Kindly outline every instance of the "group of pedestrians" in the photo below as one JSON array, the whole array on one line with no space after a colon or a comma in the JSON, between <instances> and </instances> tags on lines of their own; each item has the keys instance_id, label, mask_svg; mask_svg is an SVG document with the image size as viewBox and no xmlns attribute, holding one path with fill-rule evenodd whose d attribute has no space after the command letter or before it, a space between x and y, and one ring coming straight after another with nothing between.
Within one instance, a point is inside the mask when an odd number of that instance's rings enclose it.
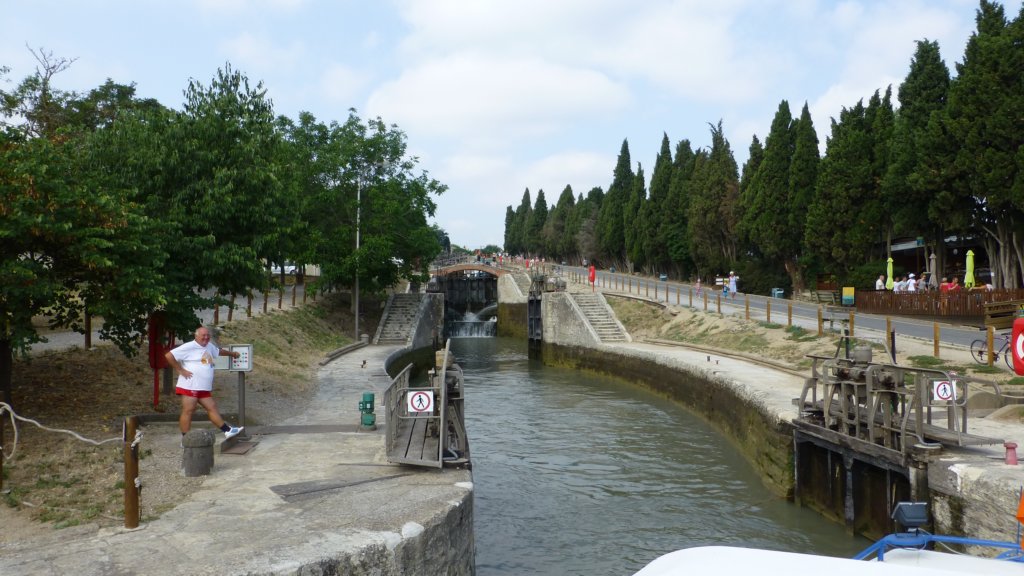
<instances>
[{"instance_id":1,"label":"group of pedestrians","mask_svg":"<svg viewBox=\"0 0 1024 576\"><path fill-rule=\"evenodd\" d=\"M902 276L895 277L892 288L893 293L911 293L928 290L928 284L925 277L917 279L913 273ZM879 275L874 288L879 291L886 290L886 275Z\"/></svg>"},{"instance_id":2,"label":"group of pedestrians","mask_svg":"<svg viewBox=\"0 0 1024 576\"><path fill-rule=\"evenodd\" d=\"M730 271L728 278L716 279L716 284L721 282L723 297L728 298L731 296L734 300L738 291L737 287L739 278L734 271ZM695 284L696 296L701 297L703 288L701 278L697 277Z\"/></svg>"},{"instance_id":3,"label":"group of pedestrians","mask_svg":"<svg viewBox=\"0 0 1024 576\"><path fill-rule=\"evenodd\" d=\"M895 293L911 293L931 290L935 288L929 284L925 277L916 280L914 273L911 273L905 276L897 276L894 280L892 290ZM947 277L943 277L937 288L940 293L954 293L959 291L963 288L956 276L950 281ZM887 290L886 285L886 276L880 274L875 284L875 290L880 291ZM991 290L991 284L986 284L985 288Z\"/></svg>"}]
</instances>

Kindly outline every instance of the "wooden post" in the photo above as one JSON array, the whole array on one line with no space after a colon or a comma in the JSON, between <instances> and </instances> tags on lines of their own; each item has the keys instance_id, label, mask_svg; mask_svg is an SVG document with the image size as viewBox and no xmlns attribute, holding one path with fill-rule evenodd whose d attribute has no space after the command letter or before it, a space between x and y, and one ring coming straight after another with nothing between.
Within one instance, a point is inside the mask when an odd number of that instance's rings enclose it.
<instances>
[{"instance_id":1,"label":"wooden post","mask_svg":"<svg viewBox=\"0 0 1024 576\"><path fill-rule=\"evenodd\" d=\"M717 295L716 296L716 303L717 313L721 314L721 295L719 294Z\"/></svg>"},{"instance_id":2,"label":"wooden post","mask_svg":"<svg viewBox=\"0 0 1024 576\"><path fill-rule=\"evenodd\" d=\"M247 305L246 309L247 313L247 318L252 318L252 302L253 298L251 289L247 293Z\"/></svg>"},{"instance_id":3,"label":"wooden post","mask_svg":"<svg viewBox=\"0 0 1024 576\"><path fill-rule=\"evenodd\" d=\"M680 303L681 294L680 296L680 290L677 286L676 297L676 305L678 306Z\"/></svg>"},{"instance_id":4,"label":"wooden post","mask_svg":"<svg viewBox=\"0 0 1024 576\"><path fill-rule=\"evenodd\" d=\"M305 304L307 300L307 294L305 281L302 286L303 286L303 297L302 301L304 305Z\"/></svg>"},{"instance_id":5,"label":"wooden post","mask_svg":"<svg viewBox=\"0 0 1024 576\"><path fill-rule=\"evenodd\" d=\"M645 296L649 297L650 295L650 286L649 282L645 281Z\"/></svg>"},{"instance_id":6,"label":"wooden post","mask_svg":"<svg viewBox=\"0 0 1024 576\"><path fill-rule=\"evenodd\" d=\"M788 308L787 317L787 325L788 327L792 327L792 323L793 309L792 302L787 302L787 310Z\"/></svg>"},{"instance_id":7,"label":"wooden post","mask_svg":"<svg viewBox=\"0 0 1024 576\"><path fill-rule=\"evenodd\" d=\"M138 528L140 520L140 489L138 473L139 450L135 440L139 420L136 415L125 418L123 429L124 471L124 527L130 529Z\"/></svg>"},{"instance_id":8,"label":"wooden post","mask_svg":"<svg viewBox=\"0 0 1024 576\"><path fill-rule=\"evenodd\" d=\"M854 337L855 315L854 311L849 311L849 337L852 338Z\"/></svg>"},{"instance_id":9,"label":"wooden post","mask_svg":"<svg viewBox=\"0 0 1024 576\"><path fill-rule=\"evenodd\" d=\"M934 321L933 326L933 336L934 346L933 353L934 357L939 358L940 356L940 327L938 323Z\"/></svg>"},{"instance_id":10,"label":"wooden post","mask_svg":"<svg viewBox=\"0 0 1024 576\"><path fill-rule=\"evenodd\" d=\"M291 306L294 307L296 306L296 301L298 284L294 284L293 286L292 293L292 297Z\"/></svg>"},{"instance_id":11,"label":"wooden post","mask_svg":"<svg viewBox=\"0 0 1024 576\"><path fill-rule=\"evenodd\" d=\"M745 318L746 320L750 320L750 308L749 295L745 293Z\"/></svg>"},{"instance_id":12,"label":"wooden post","mask_svg":"<svg viewBox=\"0 0 1024 576\"><path fill-rule=\"evenodd\" d=\"M268 302L269 294L265 289L263 292L263 313L266 314L268 310Z\"/></svg>"},{"instance_id":13,"label":"wooden post","mask_svg":"<svg viewBox=\"0 0 1024 576\"><path fill-rule=\"evenodd\" d=\"M278 288L278 308L279 310L283 308L283 303L284 289L283 285Z\"/></svg>"},{"instance_id":14,"label":"wooden post","mask_svg":"<svg viewBox=\"0 0 1024 576\"><path fill-rule=\"evenodd\" d=\"M994 362L994 328L991 326L989 326L986 331L987 347L987 365L992 366Z\"/></svg>"},{"instance_id":15,"label":"wooden post","mask_svg":"<svg viewBox=\"0 0 1024 576\"><path fill-rule=\"evenodd\" d=\"M233 318L233 313L235 306L236 294L232 293L229 305L228 312L228 322L231 322Z\"/></svg>"},{"instance_id":16,"label":"wooden post","mask_svg":"<svg viewBox=\"0 0 1024 576\"><path fill-rule=\"evenodd\" d=\"M659 284L655 283L655 292L654 297L655 301L658 301L659 300L658 291L658 285Z\"/></svg>"},{"instance_id":17,"label":"wooden post","mask_svg":"<svg viewBox=\"0 0 1024 576\"><path fill-rule=\"evenodd\" d=\"M766 303L766 321L767 323L771 323L771 300L767 298Z\"/></svg>"},{"instance_id":18,"label":"wooden post","mask_svg":"<svg viewBox=\"0 0 1024 576\"><path fill-rule=\"evenodd\" d=\"M688 305L691 309L693 306L693 291L691 287L688 291L689 303Z\"/></svg>"},{"instance_id":19,"label":"wooden post","mask_svg":"<svg viewBox=\"0 0 1024 576\"><path fill-rule=\"evenodd\" d=\"M824 334L823 327L823 311L820 305L817 310L818 335L821 338Z\"/></svg>"},{"instance_id":20,"label":"wooden post","mask_svg":"<svg viewBox=\"0 0 1024 576\"><path fill-rule=\"evenodd\" d=\"M708 308L708 296L707 292L704 292L703 297L703 307L705 312L707 312Z\"/></svg>"},{"instance_id":21,"label":"wooden post","mask_svg":"<svg viewBox=\"0 0 1024 576\"><path fill-rule=\"evenodd\" d=\"M219 325L219 304L214 303L214 307L213 324L215 325Z\"/></svg>"},{"instance_id":22,"label":"wooden post","mask_svg":"<svg viewBox=\"0 0 1024 576\"><path fill-rule=\"evenodd\" d=\"M886 338L890 337L889 336L892 332L892 322L891 317L886 316Z\"/></svg>"}]
</instances>

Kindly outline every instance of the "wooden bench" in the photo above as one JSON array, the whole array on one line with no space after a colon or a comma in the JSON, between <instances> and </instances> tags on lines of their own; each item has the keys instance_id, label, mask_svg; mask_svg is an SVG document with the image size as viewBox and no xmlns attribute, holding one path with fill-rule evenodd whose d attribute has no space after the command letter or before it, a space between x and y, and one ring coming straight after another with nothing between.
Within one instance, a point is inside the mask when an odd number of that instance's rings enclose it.
<instances>
[{"instance_id":1,"label":"wooden bench","mask_svg":"<svg viewBox=\"0 0 1024 576\"><path fill-rule=\"evenodd\" d=\"M818 290L814 291L816 302L820 304L827 304L836 305L841 304L841 299L839 291L833 290Z\"/></svg>"},{"instance_id":2,"label":"wooden bench","mask_svg":"<svg viewBox=\"0 0 1024 576\"><path fill-rule=\"evenodd\" d=\"M993 302L983 304L985 316L985 326L998 330L1008 329L1012 327L1014 321L1019 313L1024 310L1024 300L1011 300L1007 301Z\"/></svg>"}]
</instances>

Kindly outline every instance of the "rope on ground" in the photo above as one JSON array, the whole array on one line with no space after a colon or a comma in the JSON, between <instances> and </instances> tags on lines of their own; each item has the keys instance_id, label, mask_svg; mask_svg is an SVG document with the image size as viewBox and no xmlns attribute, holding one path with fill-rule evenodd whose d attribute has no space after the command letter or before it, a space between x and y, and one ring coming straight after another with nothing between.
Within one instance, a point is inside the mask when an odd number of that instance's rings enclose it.
<instances>
[{"instance_id":1,"label":"rope on ground","mask_svg":"<svg viewBox=\"0 0 1024 576\"><path fill-rule=\"evenodd\" d=\"M6 460L11 460L14 456L16 451L19 434L17 423L18 420L32 424L44 430L52 432L64 433L72 436L81 441L98 446L107 443L121 441L122 437L117 437L99 441L86 438L73 431L64 429L56 429L45 426L34 420L17 415L11 406L0 401L0 418L3 418L6 412L14 430L14 439L11 450L9 455L2 451L3 446L0 446L0 451ZM141 433L137 432L135 444L141 439Z\"/></svg>"}]
</instances>

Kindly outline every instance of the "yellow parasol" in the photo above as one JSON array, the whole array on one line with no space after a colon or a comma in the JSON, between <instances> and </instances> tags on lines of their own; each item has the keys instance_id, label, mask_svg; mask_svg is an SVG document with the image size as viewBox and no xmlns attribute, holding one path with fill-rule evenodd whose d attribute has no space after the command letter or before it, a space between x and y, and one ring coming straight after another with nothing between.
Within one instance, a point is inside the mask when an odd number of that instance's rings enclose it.
<instances>
[{"instance_id":1,"label":"yellow parasol","mask_svg":"<svg viewBox=\"0 0 1024 576\"><path fill-rule=\"evenodd\" d=\"M887 290L892 290L894 286L893 275L893 260L890 256L887 260L887 277L886 281L885 286Z\"/></svg>"},{"instance_id":2,"label":"yellow parasol","mask_svg":"<svg viewBox=\"0 0 1024 576\"><path fill-rule=\"evenodd\" d=\"M975 286L974 269L974 252L968 249L966 257L966 271L964 279L964 289L970 289Z\"/></svg>"}]
</instances>

